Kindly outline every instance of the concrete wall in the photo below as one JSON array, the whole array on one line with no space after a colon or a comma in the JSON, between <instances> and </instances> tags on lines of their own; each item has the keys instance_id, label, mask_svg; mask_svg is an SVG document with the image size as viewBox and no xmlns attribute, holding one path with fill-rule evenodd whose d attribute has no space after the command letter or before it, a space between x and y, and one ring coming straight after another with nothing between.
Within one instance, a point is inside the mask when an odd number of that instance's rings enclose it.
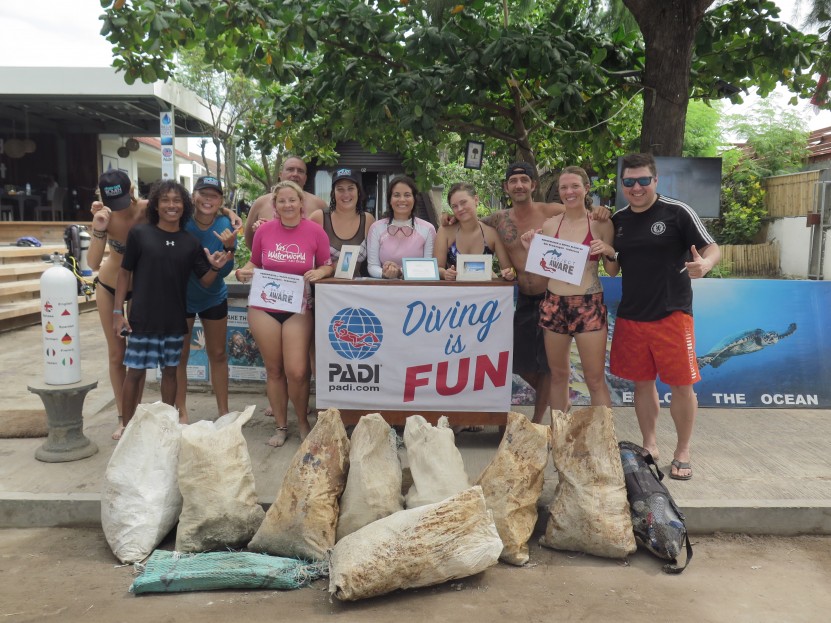
<instances>
[{"instance_id":1,"label":"concrete wall","mask_svg":"<svg viewBox=\"0 0 831 623\"><path fill-rule=\"evenodd\" d=\"M777 240L780 244L780 265L783 276L804 279L808 277L811 237L812 228L806 226L806 217L790 217L775 219L768 225L768 241ZM831 236L826 236L823 269L823 280L831 280Z\"/></svg>"}]
</instances>

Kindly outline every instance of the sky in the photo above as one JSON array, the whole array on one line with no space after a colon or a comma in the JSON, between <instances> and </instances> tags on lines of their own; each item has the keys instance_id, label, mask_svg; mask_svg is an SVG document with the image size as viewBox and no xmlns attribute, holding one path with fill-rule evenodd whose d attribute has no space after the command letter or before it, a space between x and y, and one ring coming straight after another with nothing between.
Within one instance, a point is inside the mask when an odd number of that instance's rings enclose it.
<instances>
[{"instance_id":1,"label":"sky","mask_svg":"<svg viewBox=\"0 0 831 623\"><path fill-rule=\"evenodd\" d=\"M103 67L110 66L112 57L111 46L99 33L101 24L98 18L102 12L100 0L0 0L0 22L3 26L3 33L0 37L0 66L20 66ZM775 0L781 10L782 19L796 25L802 24L801 5L807 6L809 0ZM797 111L803 115L810 129L817 129L831 126L831 111L824 111L817 116L806 101L798 106ZM751 94L742 106L725 105L723 114L740 114L753 105L757 98ZM784 105L791 96L783 90L775 97Z\"/></svg>"}]
</instances>

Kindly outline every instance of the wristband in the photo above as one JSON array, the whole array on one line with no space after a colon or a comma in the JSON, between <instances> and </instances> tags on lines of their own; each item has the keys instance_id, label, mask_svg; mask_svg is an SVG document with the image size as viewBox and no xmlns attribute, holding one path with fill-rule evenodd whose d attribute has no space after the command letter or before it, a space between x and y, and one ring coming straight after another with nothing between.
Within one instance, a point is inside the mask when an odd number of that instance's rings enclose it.
<instances>
[{"instance_id":1,"label":"wristband","mask_svg":"<svg viewBox=\"0 0 831 623\"><path fill-rule=\"evenodd\" d=\"M114 315L123 315L123 311L122 310L114 309L113 312Z\"/></svg>"},{"instance_id":2,"label":"wristband","mask_svg":"<svg viewBox=\"0 0 831 623\"><path fill-rule=\"evenodd\" d=\"M92 232L93 237L100 239L106 239L107 235L107 234L106 230L102 231L93 228L93 234Z\"/></svg>"},{"instance_id":3,"label":"wristband","mask_svg":"<svg viewBox=\"0 0 831 623\"><path fill-rule=\"evenodd\" d=\"M611 256L608 255L604 256L608 261L616 263L618 262L619 251L617 251Z\"/></svg>"},{"instance_id":4,"label":"wristband","mask_svg":"<svg viewBox=\"0 0 831 623\"><path fill-rule=\"evenodd\" d=\"M227 252L235 252L235 247L227 248L229 247L223 247L224 251Z\"/></svg>"}]
</instances>

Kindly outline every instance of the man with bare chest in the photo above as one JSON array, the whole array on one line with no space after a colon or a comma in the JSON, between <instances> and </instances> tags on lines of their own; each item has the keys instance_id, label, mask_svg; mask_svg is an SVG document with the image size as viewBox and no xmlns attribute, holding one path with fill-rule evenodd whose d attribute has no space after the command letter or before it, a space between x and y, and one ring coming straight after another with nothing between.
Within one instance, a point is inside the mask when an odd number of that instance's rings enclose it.
<instances>
[{"instance_id":1,"label":"man with bare chest","mask_svg":"<svg viewBox=\"0 0 831 623\"><path fill-rule=\"evenodd\" d=\"M251 206L245 225L244 236L246 244L250 249L252 245L254 233L260 220L265 221L274 219L273 194L269 192L257 198ZM300 157L290 156L284 162L279 177L280 181L291 181L303 188L307 180L307 168L305 163ZM304 214L308 216L317 210L325 210L328 206L324 200L304 190L303 207Z\"/></svg>"},{"instance_id":2,"label":"man with bare chest","mask_svg":"<svg viewBox=\"0 0 831 623\"><path fill-rule=\"evenodd\" d=\"M521 235L530 230L540 230L545 220L564 211L565 207L559 203L546 203L534 201L533 194L537 186L536 170L530 163L516 162L508 166L503 188L511 199L512 207L490 215L481 221L496 229L510 257L512 266L517 270L518 295L514 319L513 373L519 375L535 389L536 397L533 422L541 423L549 403L550 373L545 352L543 330L539 325L539 306L545 295L549 278L525 271L528 252L521 243ZM610 214L606 208L595 209L594 219L607 220Z\"/></svg>"}]
</instances>

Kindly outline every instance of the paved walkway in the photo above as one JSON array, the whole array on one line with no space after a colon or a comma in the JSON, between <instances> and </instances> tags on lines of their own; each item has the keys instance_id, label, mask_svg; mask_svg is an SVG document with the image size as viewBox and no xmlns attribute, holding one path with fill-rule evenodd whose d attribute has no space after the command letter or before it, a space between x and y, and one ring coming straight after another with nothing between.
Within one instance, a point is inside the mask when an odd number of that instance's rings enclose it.
<instances>
[{"instance_id":1,"label":"paved walkway","mask_svg":"<svg viewBox=\"0 0 831 623\"><path fill-rule=\"evenodd\" d=\"M693 448L694 479L687 482L664 480L686 515L692 532L710 533L719 531L770 534L831 533L831 410L702 409L699 414ZM90 458L74 462L53 464L38 462L33 455L44 439L0 439L0 527L48 526L99 523L103 474L115 444L109 437L116 425L113 397L107 374L106 353L96 313L82 313L81 328L83 374L98 379L100 385L87 396L84 409L85 433L101 450ZM253 403L259 408L244 430L254 467L258 495L263 503L273 502L284 473L300 442L290 414L290 439L283 448L271 448L265 444L273 429L273 421L261 413L267 403L262 390L249 387L231 394L230 408L240 410ZM26 384L42 379L40 326L0 334L0 377L3 389L0 410L42 408L38 397L28 392ZM499 441L496 427L481 433L463 433L456 438L469 475L474 480L491 459ZM664 410L659 421L659 445L662 469L668 472L674 444L674 430L668 412ZM188 399L192 419L216 419L216 405L211 393L194 391ZM617 438L641 442L632 408L615 409ZM541 506L550 501L558 478L550 463ZM144 400L158 400L157 388L149 387ZM401 451L402 463L406 466L406 452Z\"/></svg>"}]
</instances>

